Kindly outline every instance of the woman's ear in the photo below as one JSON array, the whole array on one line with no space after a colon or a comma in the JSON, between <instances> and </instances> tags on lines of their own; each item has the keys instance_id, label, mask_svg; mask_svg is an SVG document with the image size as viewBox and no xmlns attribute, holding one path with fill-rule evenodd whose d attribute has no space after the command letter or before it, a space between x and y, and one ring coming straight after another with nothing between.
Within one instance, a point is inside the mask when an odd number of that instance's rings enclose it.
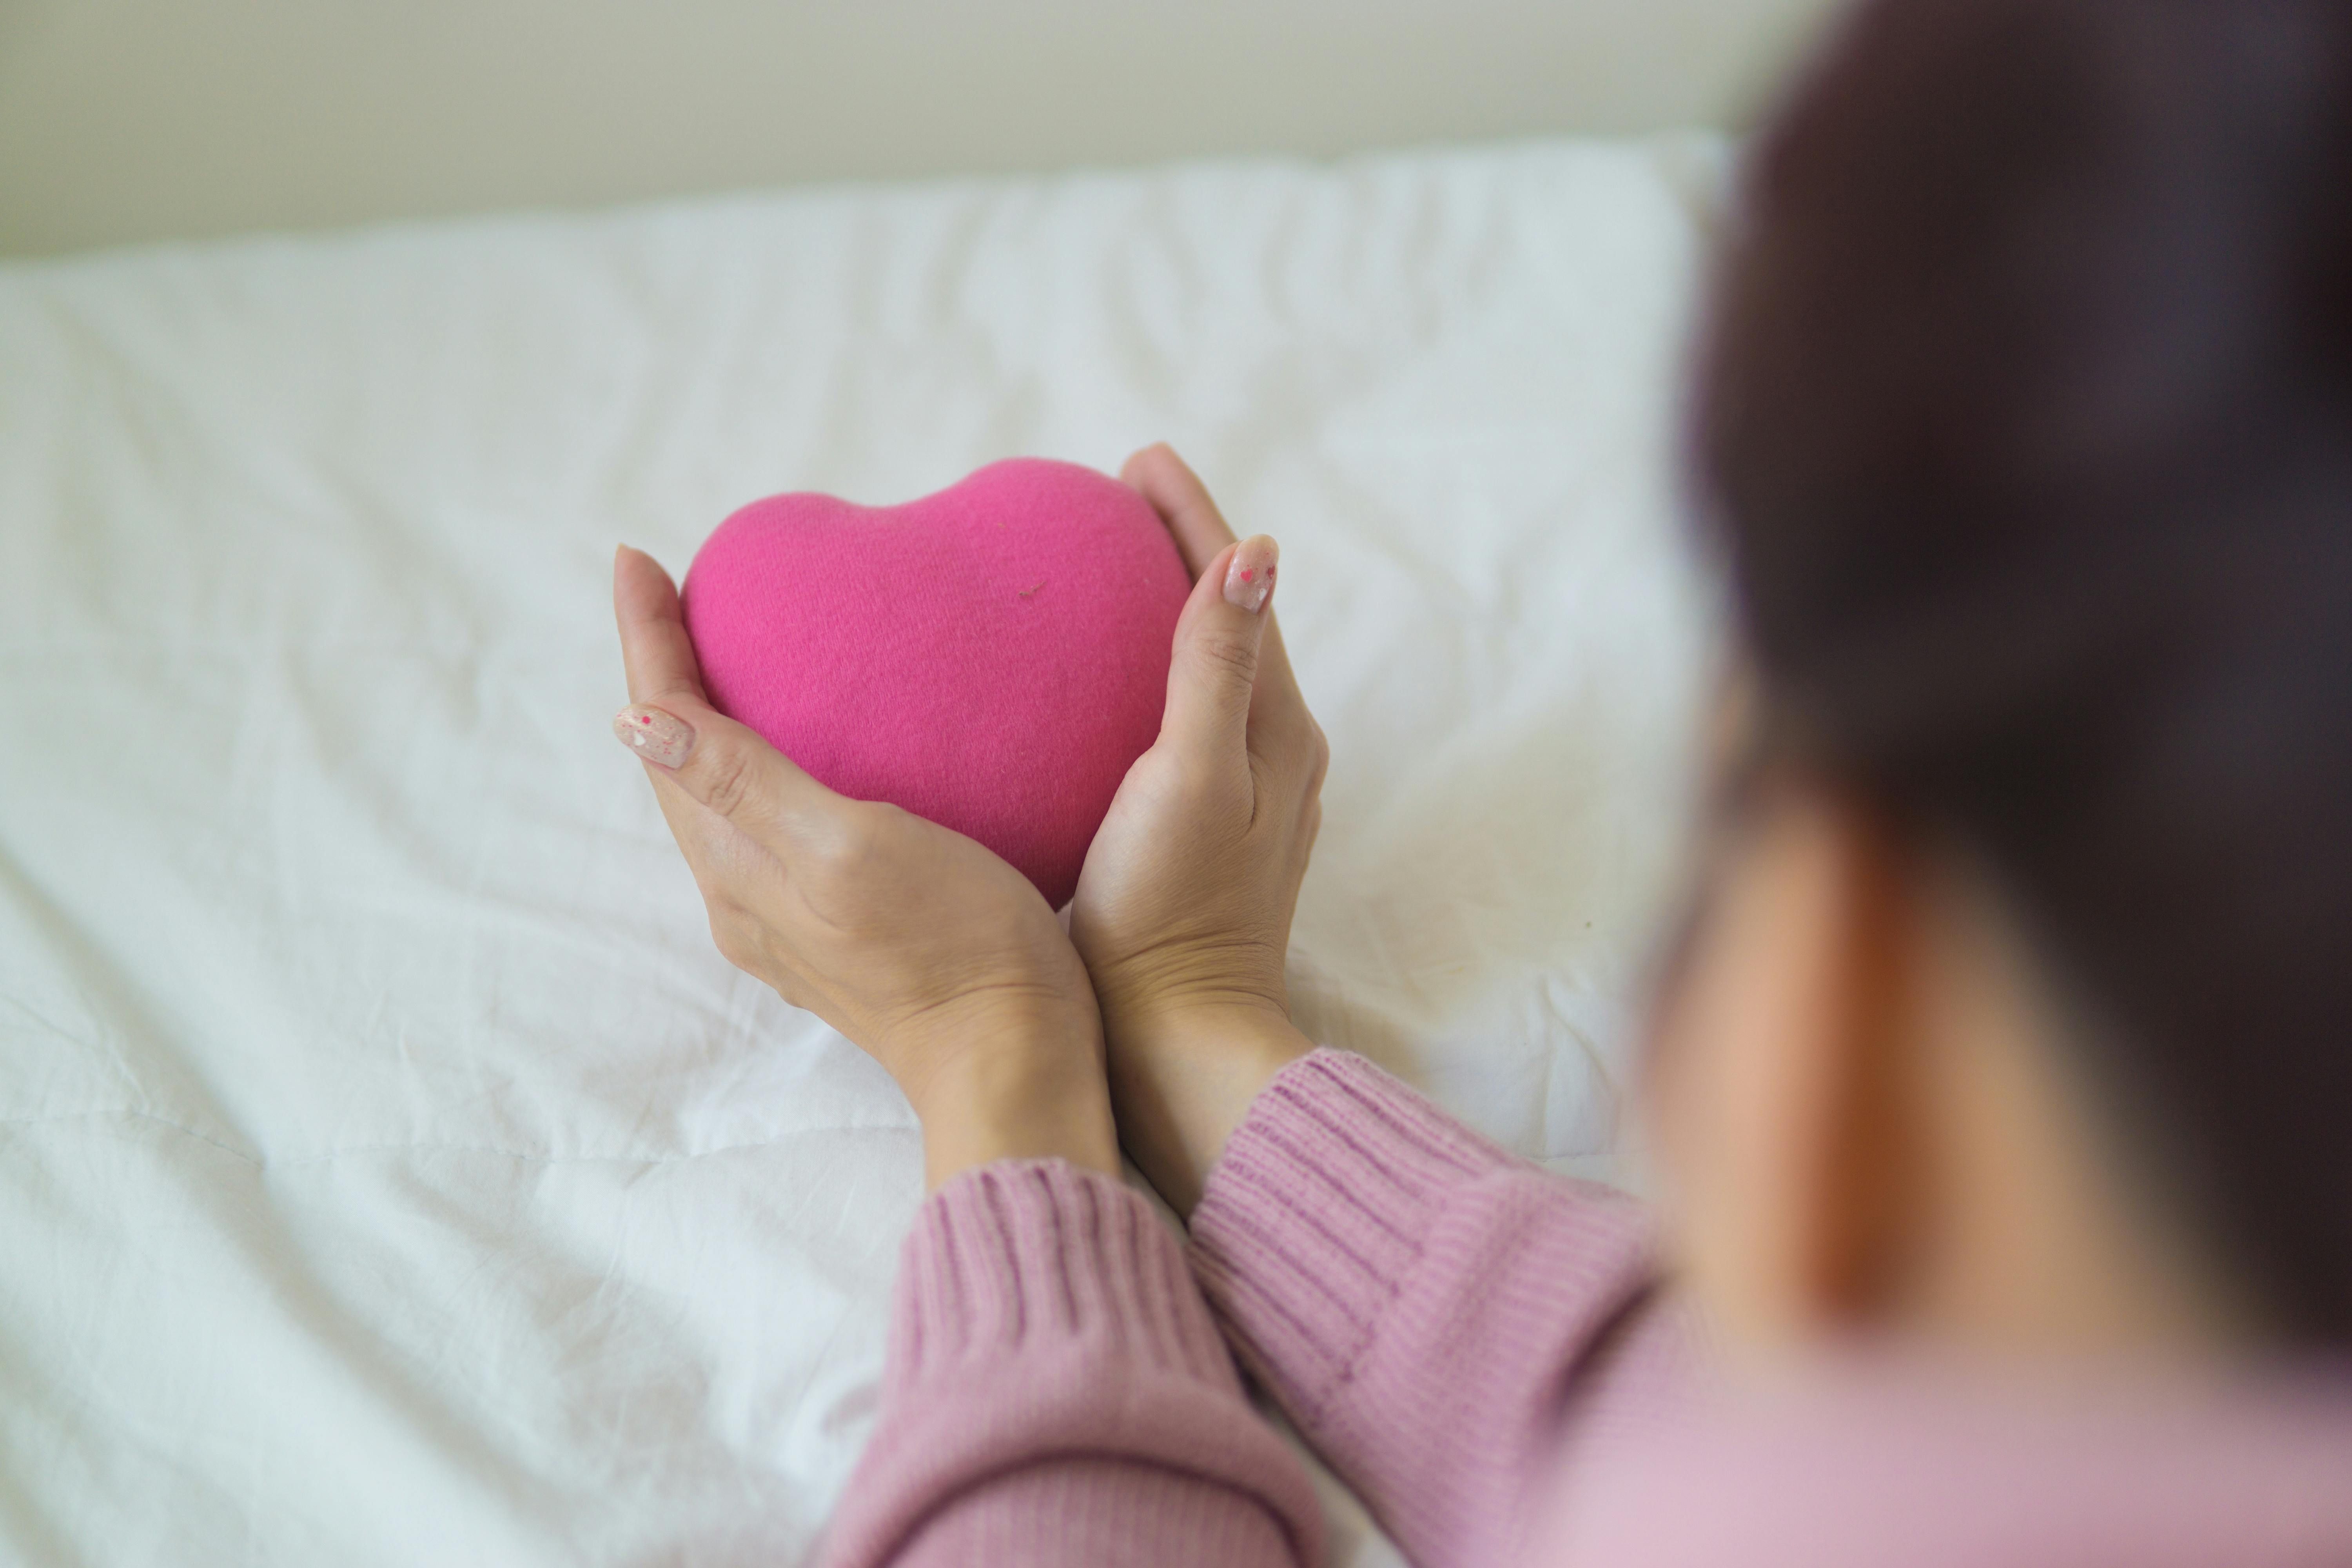
<instances>
[{"instance_id":1,"label":"woman's ear","mask_svg":"<svg viewBox=\"0 0 2352 1568\"><path fill-rule=\"evenodd\" d=\"M1916 1126L1913 956L1918 931L1913 875L1898 839L1880 818L1843 793L1799 777L1760 782L1715 853L1699 911L1661 997L1650 1068L1659 1143L1689 1282L1736 1339L1777 1343L1868 1327L1882 1316L1899 1289L1925 1178Z\"/></svg>"},{"instance_id":2,"label":"woman's ear","mask_svg":"<svg viewBox=\"0 0 2352 1568\"><path fill-rule=\"evenodd\" d=\"M2176 1215L2135 1185L2136 1155L2097 1112L2063 1035L2078 1024L2054 999L1998 899L1963 858L1906 836L1876 811L1835 787L1787 775L1756 779L1718 836L1696 917L1664 981L1651 1046L1649 1096L1684 1281L1735 1344L1769 1349L1894 1333L2081 1352L2243 1340L2260 1321L2222 1266L2186 1238Z\"/></svg>"}]
</instances>

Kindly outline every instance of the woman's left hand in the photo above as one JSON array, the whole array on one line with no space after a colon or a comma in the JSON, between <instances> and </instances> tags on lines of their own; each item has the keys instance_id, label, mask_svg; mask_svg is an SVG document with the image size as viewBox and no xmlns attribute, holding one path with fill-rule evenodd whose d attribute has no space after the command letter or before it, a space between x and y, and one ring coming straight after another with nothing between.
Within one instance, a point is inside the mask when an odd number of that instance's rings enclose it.
<instances>
[{"instance_id":1,"label":"woman's left hand","mask_svg":"<svg viewBox=\"0 0 2352 1568\"><path fill-rule=\"evenodd\" d=\"M1169 447L1137 452L1121 472L1160 514L1196 584L1175 628L1163 721L1155 743L1130 767L1088 851L1072 909L1072 935L1091 973L1103 1010L1113 1101L1124 1146L1146 1176L1180 1214L1189 1213L1225 1142L1256 1095L1286 1064L1312 1048L1288 1019L1286 964L1291 920L1318 829L1328 748L1299 690L1272 618L1276 552L1270 537L1237 541L1201 481Z\"/></svg>"},{"instance_id":2,"label":"woman's left hand","mask_svg":"<svg viewBox=\"0 0 2352 1568\"><path fill-rule=\"evenodd\" d=\"M632 703L614 719L615 732L646 763L666 817L703 894L719 950L730 961L840 1030L889 1070L923 1121L928 1179L934 1187L966 1167L1001 1157L1053 1156L1117 1174L1118 1152L1103 1073L1101 1021L1087 971L1043 897L1024 877L975 841L888 805L850 800L821 785L757 735L709 705L671 579L648 555L623 547L615 558L615 607Z\"/></svg>"}]
</instances>

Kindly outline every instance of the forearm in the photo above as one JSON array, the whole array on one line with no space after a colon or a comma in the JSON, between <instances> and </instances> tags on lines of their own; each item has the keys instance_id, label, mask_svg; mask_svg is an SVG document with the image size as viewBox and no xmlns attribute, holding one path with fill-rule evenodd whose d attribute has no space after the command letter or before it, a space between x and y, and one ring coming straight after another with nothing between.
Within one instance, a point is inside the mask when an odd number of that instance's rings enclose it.
<instances>
[{"instance_id":1,"label":"forearm","mask_svg":"<svg viewBox=\"0 0 2352 1568\"><path fill-rule=\"evenodd\" d=\"M969 1043L960 1050L942 1052L931 1072L903 1086L922 1126L928 1189L936 1192L958 1175L998 1160L1056 1158L1116 1178L1119 1173L1118 1146L1104 1078L1099 1034L1089 1031L1081 1038L1068 1038L1075 1026L1064 1016L1018 1016L975 1026Z\"/></svg>"},{"instance_id":2,"label":"forearm","mask_svg":"<svg viewBox=\"0 0 2352 1568\"><path fill-rule=\"evenodd\" d=\"M1181 1215L1189 1215L1201 1199L1204 1180L1258 1096L1286 1066L1307 1055L1314 1047L1284 1016L1265 1006L1236 1003L1150 1012L1113 1007L1109 1018L1108 1084L1121 1144L1153 1187Z\"/></svg>"},{"instance_id":3,"label":"forearm","mask_svg":"<svg viewBox=\"0 0 2352 1568\"><path fill-rule=\"evenodd\" d=\"M1217 1562L1241 1568L1303 1568L1320 1560L1320 1513L1301 1466L1244 1400L1229 1355L1187 1271L1176 1240L1139 1198L1112 1180L1050 1160L992 1163L948 1184L924 1205L901 1262L877 1428L836 1513L821 1561L829 1567L1079 1568L1113 1561L1156 1568Z\"/></svg>"},{"instance_id":4,"label":"forearm","mask_svg":"<svg viewBox=\"0 0 2352 1568\"><path fill-rule=\"evenodd\" d=\"M1325 1050L1283 1072L1231 1136L1192 1223L1194 1272L1244 1359L1311 1443L1363 1499L1414 1563L1434 1568L1501 1560L1519 1519L1525 1479L1569 1433L1670 1418L1695 1368L1685 1323L1657 1303L1648 1218L1639 1206L1603 1189L1555 1178L1504 1153L1358 1057Z\"/></svg>"},{"instance_id":5,"label":"forearm","mask_svg":"<svg viewBox=\"0 0 2352 1568\"><path fill-rule=\"evenodd\" d=\"M953 1500L928 1518L888 1562L888 1568L1100 1568L1109 1563L1141 1568L1302 1568L1278 1517L1260 1507L1240 1504L1230 1488L1164 1468L1149 1468L1120 1459L1055 1457L1051 1462L1008 1473Z\"/></svg>"}]
</instances>

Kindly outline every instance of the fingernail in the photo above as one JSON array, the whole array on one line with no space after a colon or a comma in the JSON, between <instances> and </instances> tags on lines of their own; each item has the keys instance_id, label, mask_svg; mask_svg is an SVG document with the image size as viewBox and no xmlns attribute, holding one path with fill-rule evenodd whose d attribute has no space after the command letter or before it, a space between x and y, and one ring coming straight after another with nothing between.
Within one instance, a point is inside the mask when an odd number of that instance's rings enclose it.
<instances>
[{"instance_id":1,"label":"fingernail","mask_svg":"<svg viewBox=\"0 0 2352 1568\"><path fill-rule=\"evenodd\" d=\"M612 725L618 740L647 760L673 769L682 764L691 752L695 732L684 721L659 709L634 704L621 710L614 717Z\"/></svg>"},{"instance_id":2,"label":"fingernail","mask_svg":"<svg viewBox=\"0 0 2352 1568\"><path fill-rule=\"evenodd\" d=\"M1254 614L1263 607L1276 583L1279 549L1273 538L1258 534L1242 542L1231 560L1223 586L1223 595L1229 603Z\"/></svg>"}]
</instances>

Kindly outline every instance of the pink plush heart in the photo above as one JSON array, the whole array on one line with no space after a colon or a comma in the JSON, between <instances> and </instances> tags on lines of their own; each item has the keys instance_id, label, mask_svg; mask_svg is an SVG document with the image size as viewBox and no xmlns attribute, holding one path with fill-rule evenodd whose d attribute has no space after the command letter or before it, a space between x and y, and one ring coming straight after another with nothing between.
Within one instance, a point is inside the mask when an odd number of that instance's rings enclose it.
<instances>
[{"instance_id":1,"label":"pink plush heart","mask_svg":"<svg viewBox=\"0 0 2352 1568\"><path fill-rule=\"evenodd\" d=\"M1172 633L1191 584L1171 538L1150 505L1129 486L1077 465L1017 458L987 466L944 491L897 507L866 508L819 494L784 494L751 504L727 518L696 555L684 587L684 615L713 705L759 732L823 784L855 798L887 801L973 837L1022 870L1056 908L1072 896L1087 848L1129 766L1155 739L1164 702Z\"/></svg>"}]
</instances>

